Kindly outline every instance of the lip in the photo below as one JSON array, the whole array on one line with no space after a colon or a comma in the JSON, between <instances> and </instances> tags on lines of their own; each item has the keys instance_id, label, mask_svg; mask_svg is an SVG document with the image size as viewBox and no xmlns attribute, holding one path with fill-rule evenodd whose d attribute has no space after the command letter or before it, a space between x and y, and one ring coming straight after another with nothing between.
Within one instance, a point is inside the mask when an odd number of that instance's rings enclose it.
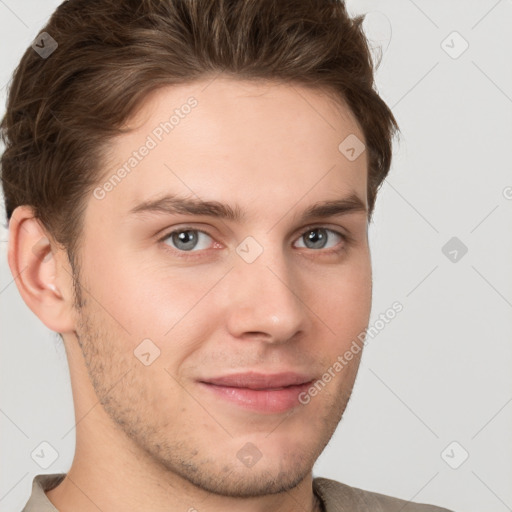
<instances>
[{"instance_id":1,"label":"lip","mask_svg":"<svg viewBox=\"0 0 512 512\"><path fill-rule=\"evenodd\" d=\"M271 389L290 386L300 385L312 381L313 377L309 375L293 372L284 372L276 374L264 374L250 371L252 372L238 373L211 378L201 379L201 381L219 386L226 386L238 388L245 388L257 390L267 389Z\"/></svg>"},{"instance_id":2,"label":"lip","mask_svg":"<svg viewBox=\"0 0 512 512\"><path fill-rule=\"evenodd\" d=\"M243 408L261 413L267 413L271 414L284 412L300 404L298 397L303 392L307 391L314 379L310 376L293 372L288 372L277 374L262 374L254 372L248 372L216 377L198 381L199 385L210 394Z\"/></svg>"}]
</instances>

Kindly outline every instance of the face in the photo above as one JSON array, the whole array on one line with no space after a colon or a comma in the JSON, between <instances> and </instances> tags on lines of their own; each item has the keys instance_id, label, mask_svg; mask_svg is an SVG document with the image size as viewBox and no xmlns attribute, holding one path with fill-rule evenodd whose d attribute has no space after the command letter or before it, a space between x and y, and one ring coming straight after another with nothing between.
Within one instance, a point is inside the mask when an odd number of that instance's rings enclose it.
<instances>
[{"instance_id":1,"label":"face","mask_svg":"<svg viewBox=\"0 0 512 512\"><path fill-rule=\"evenodd\" d=\"M352 389L361 352L340 370L332 372L333 366L368 324L371 301L371 270L367 234L367 160L365 151L356 160L346 158L337 147L350 134L365 139L349 110L324 94L298 86L219 79L162 89L152 95L129 123L131 131L112 142L103 180L88 201L80 257L80 281L83 306L77 313L76 333L64 335L67 345L76 334L95 393L109 416L133 444L134 450L142 452L157 465L208 491L231 496L255 496L288 490L307 476L339 423ZM203 383L211 378L249 372L271 375L294 371L311 384L278 391L254 391ZM337 200L335 207L306 215L311 206ZM177 200L213 203L192 209ZM323 382L311 396L307 391L317 381ZM354 207L356 197L363 207ZM331 378L322 377L331 368Z\"/></svg>"}]
</instances>

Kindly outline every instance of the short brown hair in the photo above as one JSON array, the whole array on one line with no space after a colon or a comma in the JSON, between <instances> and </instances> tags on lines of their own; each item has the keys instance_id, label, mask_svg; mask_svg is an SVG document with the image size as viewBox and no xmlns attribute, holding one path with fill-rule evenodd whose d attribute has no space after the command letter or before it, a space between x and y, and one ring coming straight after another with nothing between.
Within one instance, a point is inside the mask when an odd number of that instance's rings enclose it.
<instances>
[{"instance_id":1,"label":"short brown hair","mask_svg":"<svg viewBox=\"0 0 512 512\"><path fill-rule=\"evenodd\" d=\"M88 195L101 178L103 158L110 139L122 132L123 125L150 92L165 85L185 84L221 73L240 79L263 79L323 89L346 103L354 114L364 134L368 158L368 198L370 219L378 190L391 166L392 140L398 127L392 112L374 89L374 66L370 49L362 28L364 16L350 17L342 0L68 0L59 6L43 29L57 42L58 48L44 59L31 46L27 49L14 73L9 92L6 113L0 126L5 149L0 162L6 210L8 221L17 206L27 204L34 208L35 214L54 239L66 249L72 261L79 242Z\"/></svg>"}]
</instances>

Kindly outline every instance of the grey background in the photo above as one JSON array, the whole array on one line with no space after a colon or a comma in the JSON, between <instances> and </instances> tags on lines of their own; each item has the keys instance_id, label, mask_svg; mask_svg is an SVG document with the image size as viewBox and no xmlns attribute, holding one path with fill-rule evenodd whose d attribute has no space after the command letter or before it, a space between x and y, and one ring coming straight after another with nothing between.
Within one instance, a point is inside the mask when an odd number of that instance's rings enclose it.
<instances>
[{"instance_id":1,"label":"grey background","mask_svg":"<svg viewBox=\"0 0 512 512\"><path fill-rule=\"evenodd\" d=\"M463 511L501 512L512 509L512 343L512 56L512 0L472 0L352 0L347 3L352 14L370 12L364 29L375 44L383 44L384 56L377 74L378 90L396 114L402 133L388 181L382 186L370 232L374 279L374 297L371 324L397 299L405 308L367 344L351 401L336 434L314 467L314 476L323 476L374 491ZM0 351L0 410L1 442L0 511L20 511L29 495L34 474L64 472L70 467L75 447L73 403L64 349L55 334L49 332L21 300L6 261L7 230L0 228ZM0 0L0 97L3 111L7 82L25 48L31 43L59 1ZM41 469L29 455L45 440L60 454L49 468ZM454 262L441 249L454 236L469 249ZM464 38L470 46L460 56ZM462 460L466 451L470 456L455 470Z\"/></svg>"}]
</instances>

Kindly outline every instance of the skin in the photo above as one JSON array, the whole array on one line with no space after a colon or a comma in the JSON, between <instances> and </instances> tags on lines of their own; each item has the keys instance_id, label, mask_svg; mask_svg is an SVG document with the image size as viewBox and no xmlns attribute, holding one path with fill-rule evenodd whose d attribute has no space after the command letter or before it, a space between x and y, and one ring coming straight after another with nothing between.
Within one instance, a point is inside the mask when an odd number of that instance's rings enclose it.
<instances>
[{"instance_id":1,"label":"skin","mask_svg":"<svg viewBox=\"0 0 512 512\"><path fill-rule=\"evenodd\" d=\"M37 221L28 205L16 208L10 224L9 264L23 299L47 327L63 335L70 371L76 418L76 453L66 479L46 495L61 512L199 510L203 512L234 510L245 512L314 510L317 505L312 489L312 467L337 427L350 396L361 357L361 351L310 402L282 413L260 413L243 409L201 390L196 379L252 370L270 374L293 369L320 378L368 325L371 306L371 267L365 210L299 223L299 215L314 202L343 198L354 192L367 205L367 152L350 162L337 148L349 134L365 139L349 108L320 91L278 83L249 82L220 77L173 88L166 87L152 94L128 123L132 131L113 140L105 167L107 179L142 144L155 127L193 94L199 104L103 200L88 196L79 256L82 309L74 306L72 271L66 254ZM170 192L231 204L238 203L247 217L240 223L209 216L147 213L136 217L127 212L142 201ZM182 250L176 238L159 241L167 232L184 227L206 231L193 251ZM306 245L309 225L351 235L348 243L329 230L325 247ZM264 250L256 260L248 264L235 250L247 236L252 236ZM133 352L147 337L160 349L160 356L146 367ZM248 442L256 446L263 456L251 468L242 464L236 454Z\"/></svg>"}]
</instances>

